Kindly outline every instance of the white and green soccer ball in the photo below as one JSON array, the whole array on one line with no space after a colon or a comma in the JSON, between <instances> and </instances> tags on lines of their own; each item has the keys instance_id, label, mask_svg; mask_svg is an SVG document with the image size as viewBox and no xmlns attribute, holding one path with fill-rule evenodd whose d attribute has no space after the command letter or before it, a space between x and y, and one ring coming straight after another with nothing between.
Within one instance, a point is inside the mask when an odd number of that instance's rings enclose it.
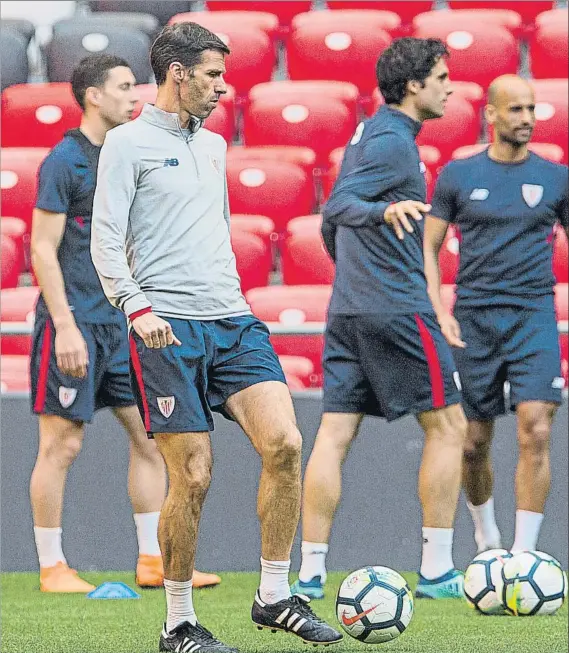
<instances>
[{"instance_id":1,"label":"white and green soccer ball","mask_svg":"<svg viewBox=\"0 0 569 653\"><path fill-rule=\"evenodd\" d=\"M401 575L392 569L381 566L369 566L350 573L341 584L336 601L336 610L338 619L342 627L348 635L362 642L373 644L391 641L403 633L412 619L414 606L413 596L407 583Z\"/></svg>"},{"instance_id":2,"label":"white and green soccer ball","mask_svg":"<svg viewBox=\"0 0 569 653\"><path fill-rule=\"evenodd\" d=\"M536 551L525 551L512 556L502 568L502 602L506 611L510 614L517 616L552 615L561 607L567 596L568 587L566 574L558 561L547 553Z\"/></svg>"},{"instance_id":3,"label":"white and green soccer ball","mask_svg":"<svg viewBox=\"0 0 569 653\"><path fill-rule=\"evenodd\" d=\"M502 587L502 569L506 563L513 555L504 549L494 549L483 552L476 556L466 570L464 581L464 591L466 599L470 605L483 614L489 615L504 614L505 610L501 599Z\"/></svg>"}]
</instances>

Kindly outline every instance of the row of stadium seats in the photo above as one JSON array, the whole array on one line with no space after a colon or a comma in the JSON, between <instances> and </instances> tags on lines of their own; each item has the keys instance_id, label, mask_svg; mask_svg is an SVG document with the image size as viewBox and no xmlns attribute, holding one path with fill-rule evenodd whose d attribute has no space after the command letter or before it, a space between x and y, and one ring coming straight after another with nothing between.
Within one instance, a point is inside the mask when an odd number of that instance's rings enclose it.
<instances>
[{"instance_id":1,"label":"row of stadium seats","mask_svg":"<svg viewBox=\"0 0 569 653\"><path fill-rule=\"evenodd\" d=\"M378 56L391 42L393 38L405 33L424 38L435 37L445 41L451 53L449 64L451 77L456 80L476 82L485 88L497 75L517 72L520 62L519 42L523 26L522 16L511 10L456 9L431 11L414 16L411 29L403 30L401 17L391 11L367 9L345 9L340 11L312 11L294 16L285 44L287 75L294 80L316 79L348 81L356 85L363 96L370 96L375 87L375 64ZM159 27L158 21L148 14L78 14L54 24L52 38L44 49L47 79L53 82L69 81L73 69L84 56L94 52L106 52L120 55L128 60L138 81L146 84L152 77L148 54L152 39ZM207 11L177 14L170 18L169 23L192 20L215 32L233 51L227 62L227 78L235 88L238 96L245 96L254 85L271 80L277 66L276 41L279 35L279 18L274 14L250 11ZM556 9L537 16L537 27L529 39L530 70L535 78L568 78L567 48L568 40L567 9ZM2 34L3 86L26 82L29 74L26 51L29 41L8 25Z\"/></svg>"},{"instance_id":2,"label":"row of stadium seats","mask_svg":"<svg viewBox=\"0 0 569 653\"><path fill-rule=\"evenodd\" d=\"M252 88L245 102L236 104L234 90L230 89L206 123L208 128L222 135L229 144L240 141L249 146L280 145L309 147L316 153L316 167L328 168L330 153L349 140L361 115L360 96L355 86L348 82L306 81L278 81L259 84ZM79 126L80 111L72 95L69 82L17 85L3 91L1 103L3 147L53 147L68 129ZM429 145L438 149L441 164L449 160L458 147L476 144L484 128L480 110L484 97L483 89L474 83L457 82L443 118L425 122L417 139L418 145ZM568 114L568 80L532 80L536 95L536 122L533 138L534 142L557 144L563 151L563 162L568 160L567 128ZM137 113L145 102L154 102L156 95L156 85L138 85L140 97ZM365 113L372 114L384 101L377 88Z\"/></svg>"},{"instance_id":3,"label":"row of stadium seats","mask_svg":"<svg viewBox=\"0 0 569 653\"><path fill-rule=\"evenodd\" d=\"M310 322L324 323L331 290L331 285L308 285L288 286L284 285L250 289L245 295L255 315L265 322L275 323L291 330L304 327ZM278 356L300 356L309 360L313 369L302 376L298 371L295 375L305 381L307 376L312 387L321 385L323 338L322 333L297 335L278 334L270 336ZM26 322L30 325L33 320L33 311L39 289L33 287L2 290L1 297L0 318L3 323L16 322ZM1 342L1 355L28 356L30 351L30 335L5 335ZM568 284L557 284L555 298L558 320L566 322L569 318L568 299ZM454 303L454 286L445 284L442 289L442 297L450 311ZM567 333L562 333L561 338L564 355L564 374L567 379Z\"/></svg>"}]
</instances>

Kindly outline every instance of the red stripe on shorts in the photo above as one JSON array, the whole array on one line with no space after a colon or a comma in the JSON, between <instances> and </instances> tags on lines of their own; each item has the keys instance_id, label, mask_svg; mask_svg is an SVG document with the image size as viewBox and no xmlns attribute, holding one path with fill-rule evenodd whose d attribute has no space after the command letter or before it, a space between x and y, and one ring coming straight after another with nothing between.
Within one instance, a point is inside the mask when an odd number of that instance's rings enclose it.
<instances>
[{"instance_id":1,"label":"red stripe on shorts","mask_svg":"<svg viewBox=\"0 0 569 653\"><path fill-rule=\"evenodd\" d=\"M150 432L151 428L150 423L150 415L143 378L141 362L137 350L135 341L132 334L129 339L130 345L130 353L133 366L143 405L145 431Z\"/></svg>"},{"instance_id":2,"label":"red stripe on shorts","mask_svg":"<svg viewBox=\"0 0 569 653\"><path fill-rule=\"evenodd\" d=\"M42 343L40 358L40 365L36 391L36 398L34 406L34 411L41 412L44 410L47 391L47 379L49 370L51 355L51 323L46 321Z\"/></svg>"},{"instance_id":3,"label":"red stripe on shorts","mask_svg":"<svg viewBox=\"0 0 569 653\"><path fill-rule=\"evenodd\" d=\"M445 407L445 392L443 375L436 346L432 335L419 315L415 314L415 318L419 331L429 370L430 377L433 408Z\"/></svg>"}]
</instances>

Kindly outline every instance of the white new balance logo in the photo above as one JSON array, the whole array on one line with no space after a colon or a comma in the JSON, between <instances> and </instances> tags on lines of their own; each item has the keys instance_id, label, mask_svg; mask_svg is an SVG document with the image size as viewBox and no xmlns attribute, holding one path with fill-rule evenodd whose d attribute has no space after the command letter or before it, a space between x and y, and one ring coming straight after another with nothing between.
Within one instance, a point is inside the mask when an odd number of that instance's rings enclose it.
<instances>
[{"instance_id":1,"label":"white new balance logo","mask_svg":"<svg viewBox=\"0 0 569 653\"><path fill-rule=\"evenodd\" d=\"M190 640L186 638L184 641L179 643L175 650L175 653L193 653L197 651L202 648L200 644L197 644L194 640Z\"/></svg>"},{"instance_id":2,"label":"white new balance logo","mask_svg":"<svg viewBox=\"0 0 569 653\"><path fill-rule=\"evenodd\" d=\"M284 622L287 617L289 617L285 627L289 630L293 630L296 634L307 620L296 612L291 612L290 608L286 608L279 616L276 620L276 623L281 624Z\"/></svg>"},{"instance_id":3,"label":"white new balance logo","mask_svg":"<svg viewBox=\"0 0 569 653\"><path fill-rule=\"evenodd\" d=\"M482 201L487 199L489 195L489 190L484 188L477 188L473 189L469 197L470 200L475 200Z\"/></svg>"}]
</instances>

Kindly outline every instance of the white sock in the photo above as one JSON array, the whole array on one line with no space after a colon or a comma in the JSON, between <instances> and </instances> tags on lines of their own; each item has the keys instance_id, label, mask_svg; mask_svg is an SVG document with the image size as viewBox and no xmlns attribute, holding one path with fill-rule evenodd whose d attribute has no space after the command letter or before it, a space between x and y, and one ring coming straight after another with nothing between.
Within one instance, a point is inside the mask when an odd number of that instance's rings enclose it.
<instances>
[{"instance_id":1,"label":"white sock","mask_svg":"<svg viewBox=\"0 0 569 653\"><path fill-rule=\"evenodd\" d=\"M303 582L307 582L316 576L320 576L323 584L326 582L327 574L325 565L326 555L328 551L328 544L324 543L315 543L306 541L302 541L301 547L302 557L302 561L299 575L299 579Z\"/></svg>"},{"instance_id":2,"label":"white sock","mask_svg":"<svg viewBox=\"0 0 569 653\"><path fill-rule=\"evenodd\" d=\"M52 528L34 527L34 533L37 551L40 567L50 567L54 566L59 562L67 563L62 550L62 527Z\"/></svg>"},{"instance_id":3,"label":"white sock","mask_svg":"<svg viewBox=\"0 0 569 653\"><path fill-rule=\"evenodd\" d=\"M187 621L193 625L197 624L197 620L193 605L192 596L192 580L184 581L175 581L164 579L164 585L167 603L167 617L166 628L168 632L181 623Z\"/></svg>"},{"instance_id":4,"label":"white sock","mask_svg":"<svg viewBox=\"0 0 569 653\"><path fill-rule=\"evenodd\" d=\"M261 557L261 575L259 591L260 598L264 603L273 604L285 599L289 598L291 594L289 582L290 560L286 561L268 561Z\"/></svg>"},{"instance_id":5,"label":"white sock","mask_svg":"<svg viewBox=\"0 0 569 653\"><path fill-rule=\"evenodd\" d=\"M490 497L486 502L476 507L468 501L467 504L475 526L475 539L479 552L488 549L501 548L500 537L500 533L495 520L494 503L494 498Z\"/></svg>"},{"instance_id":6,"label":"white sock","mask_svg":"<svg viewBox=\"0 0 569 653\"><path fill-rule=\"evenodd\" d=\"M512 553L517 553L526 550L536 550L539 533L544 514L523 510L516 510L515 540L511 550Z\"/></svg>"},{"instance_id":7,"label":"white sock","mask_svg":"<svg viewBox=\"0 0 569 653\"><path fill-rule=\"evenodd\" d=\"M423 527L422 530L423 538L422 559L420 572L423 577L430 580L438 578L454 568L452 556L452 549L454 529Z\"/></svg>"},{"instance_id":8,"label":"white sock","mask_svg":"<svg viewBox=\"0 0 569 653\"><path fill-rule=\"evenodd\" d=\"M136 526L137 534L139 555L144 554L144 555L161 556L158 540L158 524L160 512L149 512L147 513L139 513L133 515Z\"/></svg>"}]
</instances>

